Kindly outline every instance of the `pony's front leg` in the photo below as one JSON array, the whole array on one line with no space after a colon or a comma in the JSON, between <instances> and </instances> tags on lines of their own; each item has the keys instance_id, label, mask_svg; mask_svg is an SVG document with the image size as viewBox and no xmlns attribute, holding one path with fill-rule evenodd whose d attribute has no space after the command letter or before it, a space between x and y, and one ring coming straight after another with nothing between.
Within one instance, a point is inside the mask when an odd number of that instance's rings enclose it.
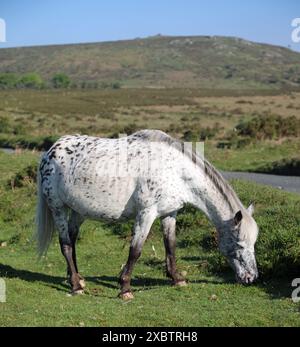
<instances>
[{"instance_id":1,"label":"pony's front leg","mask_svg":"<svg viewBox=\"0 0 300 347\"><path fill-rule=\"evenodd\" d=\"M162 224L166 254L166 270L167 276L172 279L174 285L183 286L187 285L185 279L183 275L177 272L176 267L175 248L176 250L176 236L175 232L176 226L176 214L173 214L162 218Z\"/></svg>"},{"instance_id":2,"label":"pony's front leg","mask_svg":"<svg viewBox=\"0 0 300 347\"><path fill-rule=\"evenodd\" d=\"M151 228L154 221L157 216L156 212L152 210L142 210L137 215L134 227L133 234L130 247L129 256L126 264L121 272L119 280L121 287L121 291L119 297L125 300L133 299L133 294L130 285L133 268L136 262L141 254L142 248Z\"/></svg>"}]
</instances>

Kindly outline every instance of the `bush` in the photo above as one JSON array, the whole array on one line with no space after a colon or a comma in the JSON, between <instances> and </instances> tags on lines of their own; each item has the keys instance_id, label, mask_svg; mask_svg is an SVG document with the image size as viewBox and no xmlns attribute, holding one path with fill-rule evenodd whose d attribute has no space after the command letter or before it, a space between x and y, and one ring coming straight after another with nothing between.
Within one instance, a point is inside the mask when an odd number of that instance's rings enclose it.
<instances>
[{"instance_id":1,"label":"bush","mask_svg":"<svg viewBox=\"0 0 300 347\"><path fill-rule=\"evenodd\" d=\"M1 73L0 76L0 89L4 89L15 88L17 84L18 80L18 76L12 73Z\"/></svg>"},{"instance_id":2,"label":"bush","mask_svg":"<svg viewBox=\"0 0 300 347\"><path fill-rule=\"evenodd\" d=\"M236 128L238 135L243 136L248 136L254 139L260 139L258 140L267 139L273 139L285 137L293 137L300 136L300 121L294 116L284 118L279 116L267 115L269 116L257 117L254 118L249 121L239 123Z\"/></svg>"},{"instance_id":3,"label":"bush","mask_svg":"<svg viewBox=\"0 0 300 347\"><path fill-rule=\"evenodd\" d=\"M111 87L113 89L120 89L121 87L121 83L117 81L116 82L112 82Z\"/></svg>"},{"instance_id":4,"label":"bush","mask_svg":"<svg viewBox=\"0 0 300 347\"><path fill-rule=\"evenodd\" d=\"M300 176L300 158L294 158L290 159L284 159L268 164L257 169L256 172L259 172L273 174L291 176Z\"/></svg>"},{"instance_id":5,"label":"bush","mask_svg":"<svg viewBox=\"0 0 300 347\"><path fill-rule=\"evenodd\" d=\"M199 128L201 129L197 131L195 130L188 130L184 132L182 139L185 141L189 142L204 141L213 138L217 135L220 130L220 127L218 123L217 123L212 127Z\"/></svg>"},{"instance_id":6,"label":"bush","mask_svg":"<svg viewBox=\"0 0 300 347\"><path fill-rule=\"evenodd\" d=\"M9 134L10 135L4 134L3 133L0 137L0 147L9 148L15 148L19 147L29 149L34 149L42 151L45 151L49 149L58 138L58 136L37 137L25 135L16 135L16 136Z\"/></svg>"},{"instance_id":7,"label":"bush","mask_svg":"<svg viewBox=\"0 0 300 347\"><path fill-rule=\"evenodd\" d=\"M11 125L8 117L6 116L0 116L0 133L7 133L11 132Z\"/></svg>"},{"instance_id":8,"label":"bush","mask_svg":"<svg viewBox=\"0 0 300 347\"><path fill-rule=\"evenodd\" d=\"M65 74L63 73L59 73L55 75L54 75L52 79L52 84L54 88L68 88L70 86L71 82L70 78Z\"/></svg>"},{"instance_id":9,"label":"bush","mask_svg":"<svg viewBox=\"0 0 300 347\"><path fill-rule=\"evenodd\" d=\"M22 88L33 88L38 89L42 88L46 85L45 84L43 80L39 74L32 72L19 76L18 75L11 73L4 73L0 74L0 89Z\"/></svg>"},{"instance_id":10,"label":"bush","mask_svg":"<svg viewBox=\"0 0 300 347\"><path fill-rule=\"evenodd\" d=\"M23 187L26 183L31 182L33 183L36 182L37 174L37 169L36 164L31 164L23 169L17 173L8 181L8 185L13 188L19 187Z\"/></svg>"},{"instance_id":11,"label":"bush","mask_svg":"<svg viewBox=\"0 0 300 347\"><path fill-rule=\"evenodd\" d=\"M185 131L183 135L182 140L186 142L195 142L199 140L199 134L197 132L189 130Z\"/></svg>"},{"instance_id":12,"label":"bush","mask_svg":"<svg viewBox=\"0 0 300 347\"><path fill-rule=\"evenodd\" d=\"M36 73L27 73L20 77L17 82L17 87L26 88L31 88L40 89L44 84L44 83L41 77Z\"/></svg>"},{"instance_id":13,"label":"bush","mask_svg":"<svg viewBox=\"0 0 300 347\"><path fill-rule=\"evenodd\" d=\"M204 141L208 139L210 139L216 136L217 133L219 132L220 128L217 122L214 127L208 127L200 129L199 139L202 141Z\"/></svg>"}]
</instances>

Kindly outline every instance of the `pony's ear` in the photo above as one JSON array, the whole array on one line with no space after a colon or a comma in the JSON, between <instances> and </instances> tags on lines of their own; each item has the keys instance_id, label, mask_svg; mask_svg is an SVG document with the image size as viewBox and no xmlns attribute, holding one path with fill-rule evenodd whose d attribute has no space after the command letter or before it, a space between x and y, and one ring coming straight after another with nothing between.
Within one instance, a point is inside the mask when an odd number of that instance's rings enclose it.
<instances>
[{"instance_id":1,"label":"pony's ear","mask_svg":"<svg viewBox=\"0 0 300 347\"><path fill-rule=\"evenodd\" d=\"M251 203L247 209L248 213L252 216L254 212L254 204L252 201Z\"/></svg>"},{"instance_id":2,"label":"pony's ear","mask_svg":"<svg viewBox=\"0 0 300 347\"><path fill-rule=\"evenodd\" d=\"M236 226L239 225L242 219L243 218L242 213L243 212L239 211L235 214L234 218L234 222Z\"/></svg>"}]
</instances>

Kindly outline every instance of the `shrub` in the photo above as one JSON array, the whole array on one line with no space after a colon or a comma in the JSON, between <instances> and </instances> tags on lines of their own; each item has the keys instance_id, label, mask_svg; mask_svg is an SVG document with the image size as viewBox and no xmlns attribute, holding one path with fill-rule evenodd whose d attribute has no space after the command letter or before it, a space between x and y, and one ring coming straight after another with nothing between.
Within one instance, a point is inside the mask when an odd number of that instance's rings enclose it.
<instances>
[{"instance_id":1,"label":"shrub","mask_svg":"<svg viewBox=\"0 0 300 347\"><path fill-rule=\"evenodd\" d=\"M197 132L189 130L185 131L183 135L182 140L186 142L195 142L199 140L199 134Z\"/></svg>"},{"instance_id":2,"label":"shrub","mask_svg":"<svg viewBox=\"0 0 300 347\"><path fill-rule=\"evenodd\" d=\"M34 88L38 89L42 87L44 83L42 79L39 74L35 73L26 73L19 78L17 82L17 86L23 88Z\"/></svg>"},{"instance_id":3,"label":"shrub","mask_svg":"<svg viewBox=\"0 0 300 347\"><path fill-rule=\"evenodd\" d=\"M1 73L0 76L0 89L4 89L15 88L17 84L18 80L18 76L12 73Z\"/></svg>"},{"instance_id":4,"label":"shrub","mask_svg":"<svg viewBox=\"0 0 300 347\"><path fill-rule=\"evenodd\" d=\"M32 182L32 183L36 182L37 174L37 169L36 164L31 164L15 174L8 182L8 185L12 187L12 188L21 187L27 182Z\"/></svg>"},{"instance_id":5,"label":"shrub","mask_svg":"<svg viewBox=\"0 0 300 347\"><path fill-rule=\"evenodd\" d=\"M256 117L248 121L239 123L236 128L238 135L243 136L248 136L253 138L262 139L272 139L286 137L295 137L300 135L300 121L294 116L284 118L279 116L268 115L263 117Z\"/></svg>"},{"instance_id":6,"label":"shrub","mask_svg":"<svg viewBox=\"0 0 300 347\"><path fill-rule=\"evenodd\" d=\"M134 133L140 129L135 123L131 123L129 124L122 129L121 128L121 133L123 133L129 135L133 134Z\"/></svg>"},{"instance_id":7,"label":"shrub","mask_svg":"<svg viewBox=\"0 0 300 347\"><path fill-rule=\"evenodd\" d=\"M202 141L213 138L218 133L220 129L218 125L217 124L213 127L208 127L200 129L199 139Z\"/></svg>"},{"instance_id":8,"label":"shrub","mask_svg":"<svg viewBox=\"0 0 300 347\"><path fill-rule=\"evenodd\" d=\"M212 138L216 136L220 129L220 126L217 122L213 127L209 127L201 128L197 131L195 130L188 130L184 132L182 139L185 141L189 142L204 141Z\"/></svg>"},{"instance_id":9,"label":"shrub","mask_svg":"<svg viewBox=\"0 0 300 347\"><path fill-rule=\"evenodd\" d=\"M37 137L25 135L18 135L14 136L5 134L0 135L0 147L16 148L19 147L29 149L35 149L39 150L44 151L48 150L58 138L58 136Z\"/></svg>"},{"instance_id":10,"label":"shrub","mask_svg":"<svg viewBox=\"0 0 300 347\"><path fill-rule=\"evenodd\" d=\"M7 133L11 132L11 125L8 117L6 116L0 116L0 133Z\"/></svg>"},{"instance_id":11,"label":"shrub","mask_svg":"<svg viewBox=\"0 0 300 347\"><path fill-rule=\"evenodd\" d=\"M121 83L117 81L113 82L112 81L111 88L114 89L120 89L121 87Z\"/></svg>"},{"instance_id":12,"label":"shrub","mask_svg":"<svg viewBox=\"0 0 300 347\"><path fill-rule=\"evenodd\" d=\"M256 172L260 172L274 174L292 176L300 176L300 158L285 159L284 157L284 159L265 165L257 169Z\"/></svg>"},{"instance_id":13,"label":"shrub","mask_svg":"<svg viewBox=\"0 0 300 347\"><path fill-rule=\"evenodd\" d=\"M68 88L70 86L71 82L70 78L65 74L63 73L58 73L54 75L52 79L52 84L54 88Z\"/></svg>"}]
</instances>

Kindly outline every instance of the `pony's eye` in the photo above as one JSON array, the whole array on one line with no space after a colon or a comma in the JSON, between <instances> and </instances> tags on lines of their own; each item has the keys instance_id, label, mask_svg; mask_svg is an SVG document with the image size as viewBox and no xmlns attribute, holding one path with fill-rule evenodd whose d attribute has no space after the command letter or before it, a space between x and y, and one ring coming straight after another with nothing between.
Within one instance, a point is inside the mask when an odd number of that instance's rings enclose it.
<instances>
[{"instance_id":1,"label":"pony's eye","mask_svg":"<svg viewBox=\"0 0 300 347\"><path fill-rule=\"evenodd\" d=\"M245 242L241 241L242 242L237 242L238 248L240 249L244 249L246 246Z\"/></svg>"}]
</instances>

